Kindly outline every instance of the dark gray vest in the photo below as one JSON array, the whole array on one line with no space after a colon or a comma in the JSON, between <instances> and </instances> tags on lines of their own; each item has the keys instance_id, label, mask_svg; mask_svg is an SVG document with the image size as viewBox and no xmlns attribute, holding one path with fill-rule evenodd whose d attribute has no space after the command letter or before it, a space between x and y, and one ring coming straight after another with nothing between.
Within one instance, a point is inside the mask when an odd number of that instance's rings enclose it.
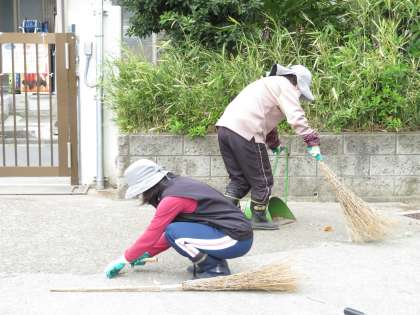
<instances>
[{"instance_id":1,"label":"dark gray vest","mask_svg":"<svg viewBox=\"0 0 420 315\"><path fill-rule=\"evenodd\" d=\"M177 176L168 181L167 188L161 193L161 199L168 196L183 197L196 200L198 204L196 211L193 213L184 213L177 216L174 221L182 221L202 223L216 228L222 231L234 239L239 240L243 240L251 238L253 234L251 225L239 208L237 207L222 194L208 185L204 183L185 177Z\"/></svg>"}]
</instances>

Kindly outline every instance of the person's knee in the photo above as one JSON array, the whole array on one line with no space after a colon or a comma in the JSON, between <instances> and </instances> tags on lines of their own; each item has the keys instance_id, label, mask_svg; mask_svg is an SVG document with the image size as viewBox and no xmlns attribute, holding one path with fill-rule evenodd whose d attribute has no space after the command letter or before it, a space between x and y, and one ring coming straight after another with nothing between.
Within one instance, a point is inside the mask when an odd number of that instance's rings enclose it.
<instances>
[{"instance_id":1,"label":"person's knee","mask_svg":"<svg viewBox=\"0 0 420 315\"><path fill-rule=\"evenodd\" d=\"M164 235L168 242L172 243L176 240L177 228L177 223L171 223L166 227Z\"/></svg>"}]
</instances>

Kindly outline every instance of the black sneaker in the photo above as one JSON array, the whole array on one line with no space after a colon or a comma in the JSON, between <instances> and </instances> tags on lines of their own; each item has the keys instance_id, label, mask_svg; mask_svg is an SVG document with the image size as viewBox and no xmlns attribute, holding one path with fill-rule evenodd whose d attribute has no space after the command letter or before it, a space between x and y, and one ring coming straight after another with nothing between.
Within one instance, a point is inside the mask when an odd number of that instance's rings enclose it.
<instances>
[{"instance_id":1,"label":"black sneaker","mask_svg":"<svg viewBox=\"0 0 420 315\"><path fill-rule=\"evenodd\" d=\"M227 261L224 259L220 259L207 255L205 259L201 262L187 268L187 271L192 272L194 279L201 278L207 278L219 276L225 276L231 274Z\"/></svg>"},{"instance_id":2,"label":"black sneaker","mask_svg":"<svg viewBox=\"0 0 420 315\"><path fill-rule=\"evenodd\" d=\"M226 276L231 274L230 270L227 264L218 264L213 267L205 271L200 273L196 273L194 278L197 279L201 279L215 277L222 276Z\"/></svg>"}]
</instances>

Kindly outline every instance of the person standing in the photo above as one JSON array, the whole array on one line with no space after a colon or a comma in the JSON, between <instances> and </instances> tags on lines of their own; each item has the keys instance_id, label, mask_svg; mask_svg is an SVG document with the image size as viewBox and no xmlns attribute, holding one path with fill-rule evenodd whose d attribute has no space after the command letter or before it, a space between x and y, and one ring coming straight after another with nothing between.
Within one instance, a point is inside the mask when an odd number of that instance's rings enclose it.
<instances>
[{"instance_id":1,"label":"person standing","mask_svg":"<svg viewBox=\"0 0 420 315\"><path fill-rule=\"evenodd\" d=\"M251 83L242 90L226 108L223 114L216 124L220 151L230 180L226 188L225 196L236 205L251 190L251 197L252 225L254 229L265 229L269 230L278 229L276 224L267 220L267 208L273 184L273 178L266 145L275 153L280 153L283 148L278 135L277 126L282 120L286 119L296 133L302 137L306 144L308 153L316 159L321 159L319 134L310 127L300 103L301 99L313 102L314 97L310 89L312 77L311 72L305 67L301 65L295 65L288 67L275 64L267 76Z\"/></svg>"}]
</instances>

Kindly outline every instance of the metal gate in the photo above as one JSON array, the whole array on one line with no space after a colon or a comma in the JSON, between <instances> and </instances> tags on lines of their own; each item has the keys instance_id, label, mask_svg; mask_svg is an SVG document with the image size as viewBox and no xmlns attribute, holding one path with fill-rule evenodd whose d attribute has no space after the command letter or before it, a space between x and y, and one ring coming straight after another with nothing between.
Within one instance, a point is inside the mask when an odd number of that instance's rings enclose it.
<instances>
[{"instance_id":1,"label":"metal gate","mask_svg":"<svg viewBox=\"0 0 420 315\"><path fill-rule=\"evenodd\" d=\"M0 116L1 120L0 137L0 176L71 176L71 185L78 185L77 114L77 88L75 63L76 59L75 38L74 34L52 33L25 34L21 33L0 33Z\"/></svg>"}]
</instances>

